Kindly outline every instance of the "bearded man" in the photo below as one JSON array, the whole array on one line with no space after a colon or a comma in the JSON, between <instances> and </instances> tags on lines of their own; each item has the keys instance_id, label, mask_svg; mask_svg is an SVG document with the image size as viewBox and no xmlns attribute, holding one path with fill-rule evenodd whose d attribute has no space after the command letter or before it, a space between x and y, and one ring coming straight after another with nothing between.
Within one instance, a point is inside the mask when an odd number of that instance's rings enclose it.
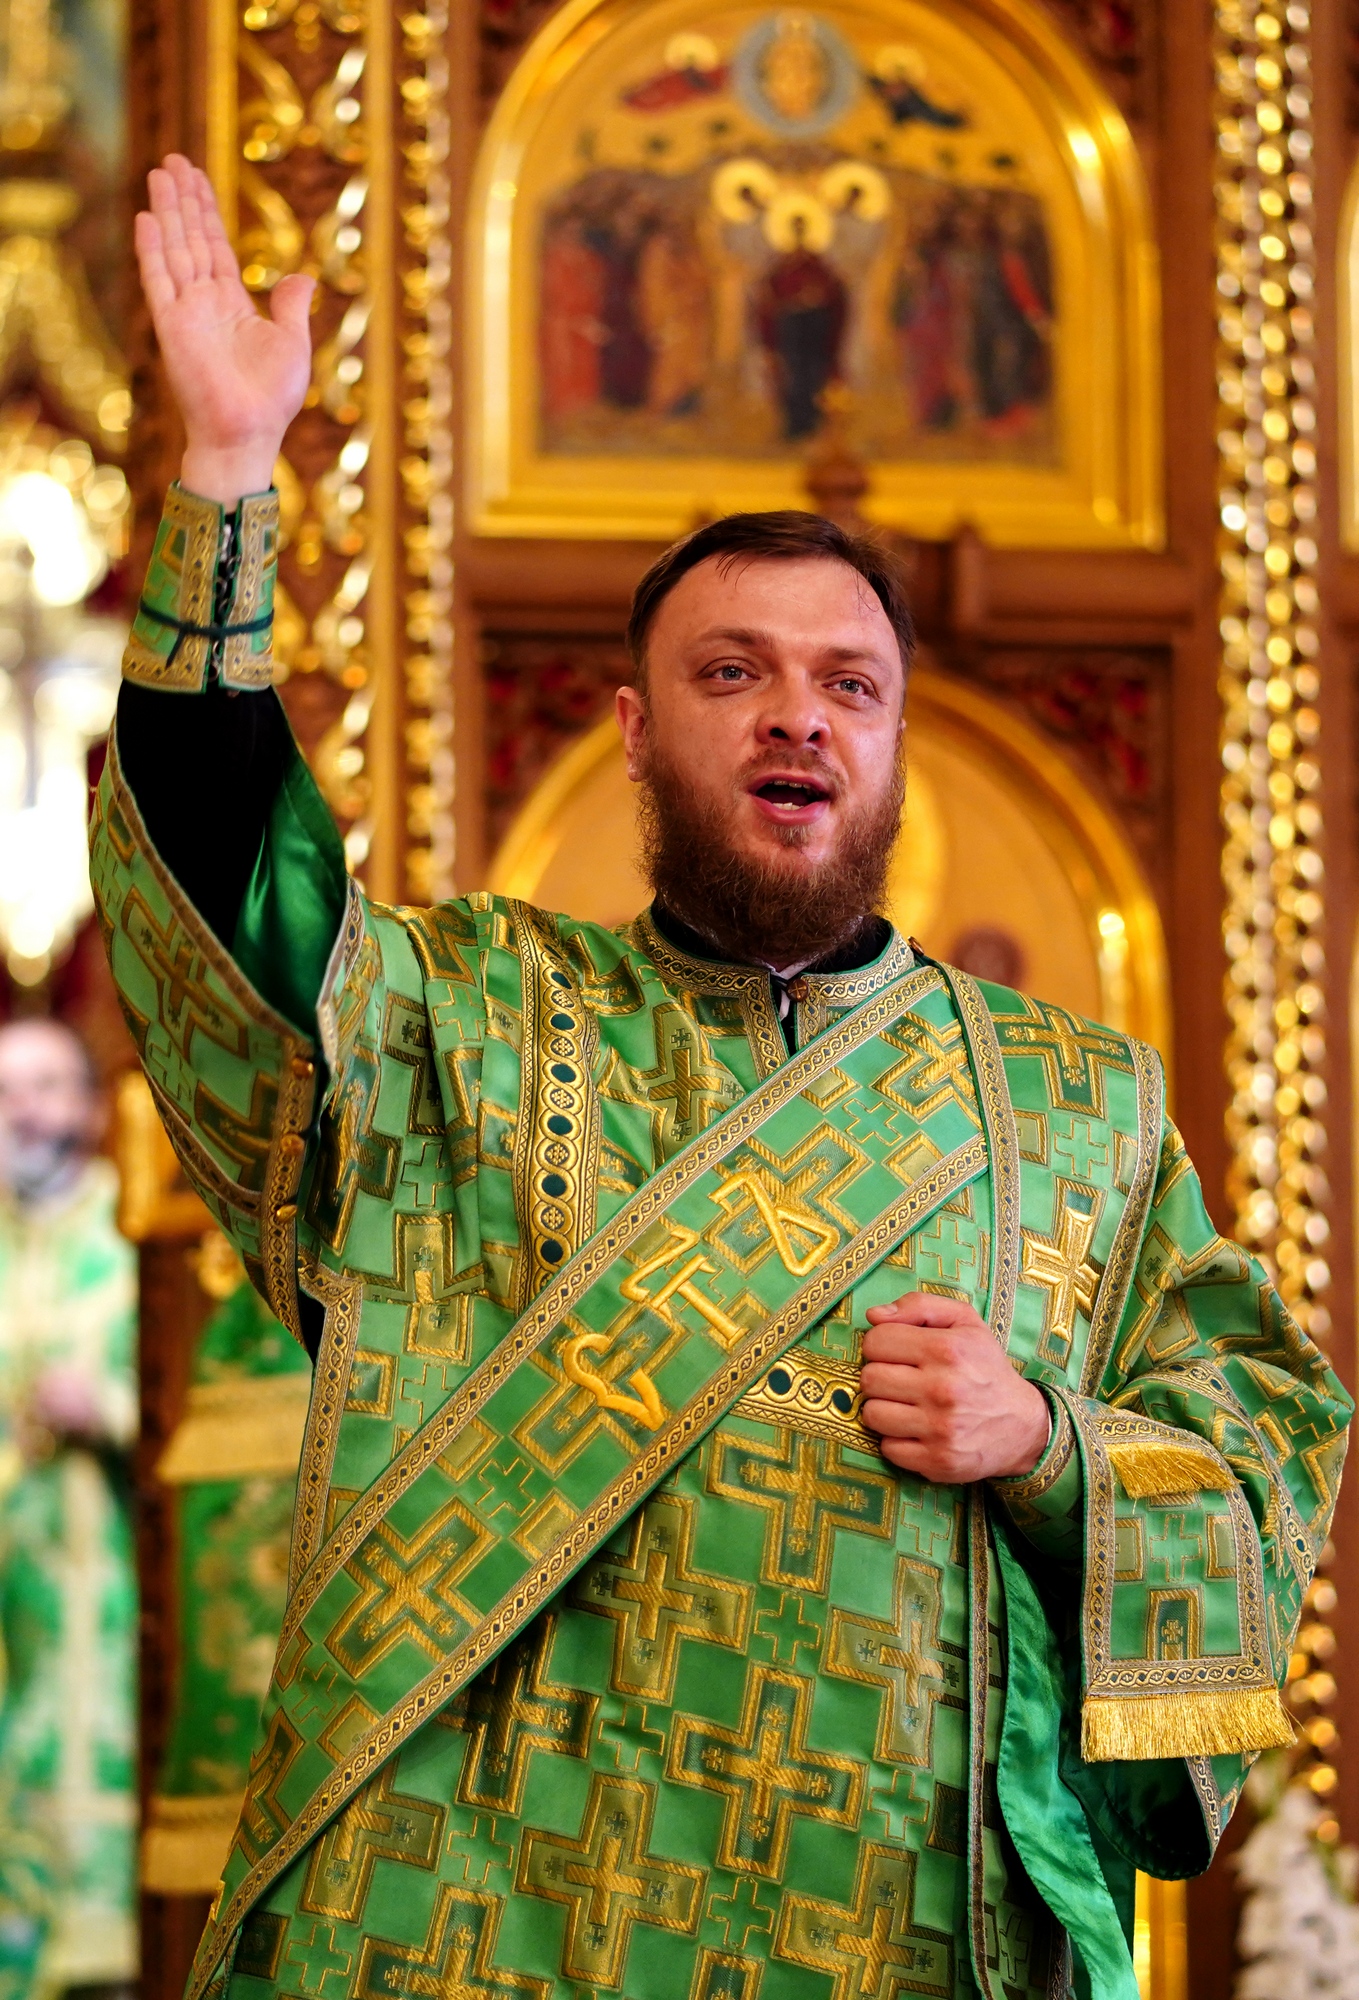
<instances>
[{"instance_id":1,"label":"bearded man","mask_svg":"<svg viewBox=\"0 0 1359 2000\"><path fill-rule=\"evenodd\" d=\"M617 711L643 807L656 902L619 933L477 892L429 910L381 908L362 896L268 684L277 448L308 383L307 281L284 280L265 320L244 292L204 176L171 158L137 227L145 283L189 438L136 623L93 844L96 888L127 1013L178 1154L274 1309L316 1355L284 1626L244 1810L190 1993L469 1994L501 2000L811 2000L1136 1998L1128 1940L1135 1867L1177 1877L1205 1867L1254 1754L1292 1735L1277 1691L1338 1479L1349 1402L1255 1265L1211 1228L1149 1048L932 961L877 914L900 807L902 718L912 631L897 570L879 548L804 514L718 520L664 555L638 587L629 633L638 676Z\"/></svg>"},{"instance_id":2,"label":"bearded man","mask_svg":"<svg viewBox=\"0 0 1359 2000\"><path fill-rule=\"evenodd\" d=\"M0 1985L15 2000L89 1986L128 1991L138 1969L135 1929L135 1566L126 1459L135 1431L135 1252L116 1227L117 1181L110 1162L94 1156L103 1117L88 1054L74 1033L58 1021L35 1017L0 1028L0 1658Z\"/></svg>"}]
</instances>

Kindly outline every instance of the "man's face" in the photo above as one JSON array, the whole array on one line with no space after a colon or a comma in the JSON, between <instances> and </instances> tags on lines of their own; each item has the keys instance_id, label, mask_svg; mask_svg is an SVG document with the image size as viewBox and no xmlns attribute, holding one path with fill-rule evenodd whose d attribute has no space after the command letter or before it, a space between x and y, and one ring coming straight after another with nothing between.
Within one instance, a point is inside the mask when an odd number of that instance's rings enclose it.
<instances>
[{"instance_id":1,"label":"man's face","mask_svg":"<svg viewBox=\"0 0 1359 2000\"><path fill-rule=\"evenodd\" d=\"M97 1136L97 1102L80 1048L71 1034L54 1022L20 1022L0 1030L0 1178L21 1195L38 1191L89 1150Z\"/></svg>"},{"instance_id":2,"label":"man's face","mask_svg":"<svg viewBox=\"0 0 1359 2000\"><path fill-rule=\"evenodd\" d=\"M648 700L629 687L617 694L630 778L645 782L657 757L696 801L722 817L732 848L746 859L809 881L834 860L858 821L896 791L905 676L893 630L873 590L852 568L834 558L709 560L686 574L661 604L647 640Z\"/></svg>"}]
</instances>

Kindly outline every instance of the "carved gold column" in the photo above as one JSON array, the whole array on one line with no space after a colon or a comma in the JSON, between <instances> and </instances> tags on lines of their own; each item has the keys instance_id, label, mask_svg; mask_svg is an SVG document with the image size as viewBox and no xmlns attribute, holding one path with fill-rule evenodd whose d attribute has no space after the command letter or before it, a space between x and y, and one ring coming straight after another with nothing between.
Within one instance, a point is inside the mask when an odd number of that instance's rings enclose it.
<instances>
[{"instance_id":1,"label":"carved gold column","mask_svg":"<svg viewBox=\"0 0 1359 2000\"><path fill-rule=\"evenodd\" d=\"M1226 892L1230 1186L1238 1237L1275 1272L1282 1295L1303 1329L1324 1345L1330 1332L1326 1152L1326 901L1319 699L1323 671L1318 634L1311 8L1306 0L1218 1L1215 7L1217 264L1218 268L1223 875ZM1337 1597L1331 1580L1314 1581L1290 1670L1289 1700L1302 1726L1299 1773L1324 1803L1335 1791L1331 1614ZM1339 1823L1328 1813L1320 1837L1337 1840Z\"/></svg>"},{"instance_id":2,"label":"carved gold column","mask_svg":"<svg viewBox=\"0 0 1359 2000\"><path fill-rule=\"evenodd\" d=\"M207 29L207 161L238 247L247 286L262 296L287 271L316 275L313 385L278 466L284 532L277 635L286 701L323 789L344 830L350 863L381 899L427 901L450 891L453 865L451 736L452 540L447 0L393 9L371 0L211 0Z\"/></svg>"}]
</instances>

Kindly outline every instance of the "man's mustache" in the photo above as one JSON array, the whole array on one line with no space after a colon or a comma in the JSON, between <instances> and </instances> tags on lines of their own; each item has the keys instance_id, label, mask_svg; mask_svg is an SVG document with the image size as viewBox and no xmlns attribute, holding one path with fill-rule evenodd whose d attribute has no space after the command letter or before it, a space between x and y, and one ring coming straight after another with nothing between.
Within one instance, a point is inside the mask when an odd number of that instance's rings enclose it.
<instances>
[{"instance_id":1,"label":"man's mustache","mask_svg":"<svg viewBox=\"0 0 1359 2000\"><path fill-rule=\"evenodd\" d=\"M743 792L749 790L760 778L774 774L789 775L800 773L814 779L833 801L839 799L847 789L843 770L815 750L782 751L773 748L756 754L741 767L735 779L736 788Z\"/></svg>"}]
</instances>

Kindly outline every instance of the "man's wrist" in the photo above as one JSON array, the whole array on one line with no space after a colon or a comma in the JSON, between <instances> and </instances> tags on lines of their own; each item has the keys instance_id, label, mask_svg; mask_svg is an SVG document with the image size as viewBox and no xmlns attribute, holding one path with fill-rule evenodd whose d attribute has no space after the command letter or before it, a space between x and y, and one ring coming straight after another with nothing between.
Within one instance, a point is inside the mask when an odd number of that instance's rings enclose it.
<instances>
[{"instance_id":1,"label":"man's wrist","mask_svg":"<svg viewBox=\"0 0 1359 2000\"><path fill-rule=\"evenodd\" d=\"M1024 1462L1011 1467L1002 1477L1023 1479L1031 1475L1042 1462L1051 1447L1055 1429L1052 1407L1048 1399L1036 1385L1027 1383L1033 1394L1033 1448L1024 1455Z\"/></svg>"},{"instance_id":2,"label":"man's wrist","mask_svg":"<svg viewBox=\"0 0 1359 2000\"><path fill-rule=\"evenodd\" d=\"M267 492L273 483L273 472L278 454L278 442L271 439L230 447L211 447L190 443L184 452L179 482L186 491L231 509L244 498Z\"/></svg>"}]
</instances>

